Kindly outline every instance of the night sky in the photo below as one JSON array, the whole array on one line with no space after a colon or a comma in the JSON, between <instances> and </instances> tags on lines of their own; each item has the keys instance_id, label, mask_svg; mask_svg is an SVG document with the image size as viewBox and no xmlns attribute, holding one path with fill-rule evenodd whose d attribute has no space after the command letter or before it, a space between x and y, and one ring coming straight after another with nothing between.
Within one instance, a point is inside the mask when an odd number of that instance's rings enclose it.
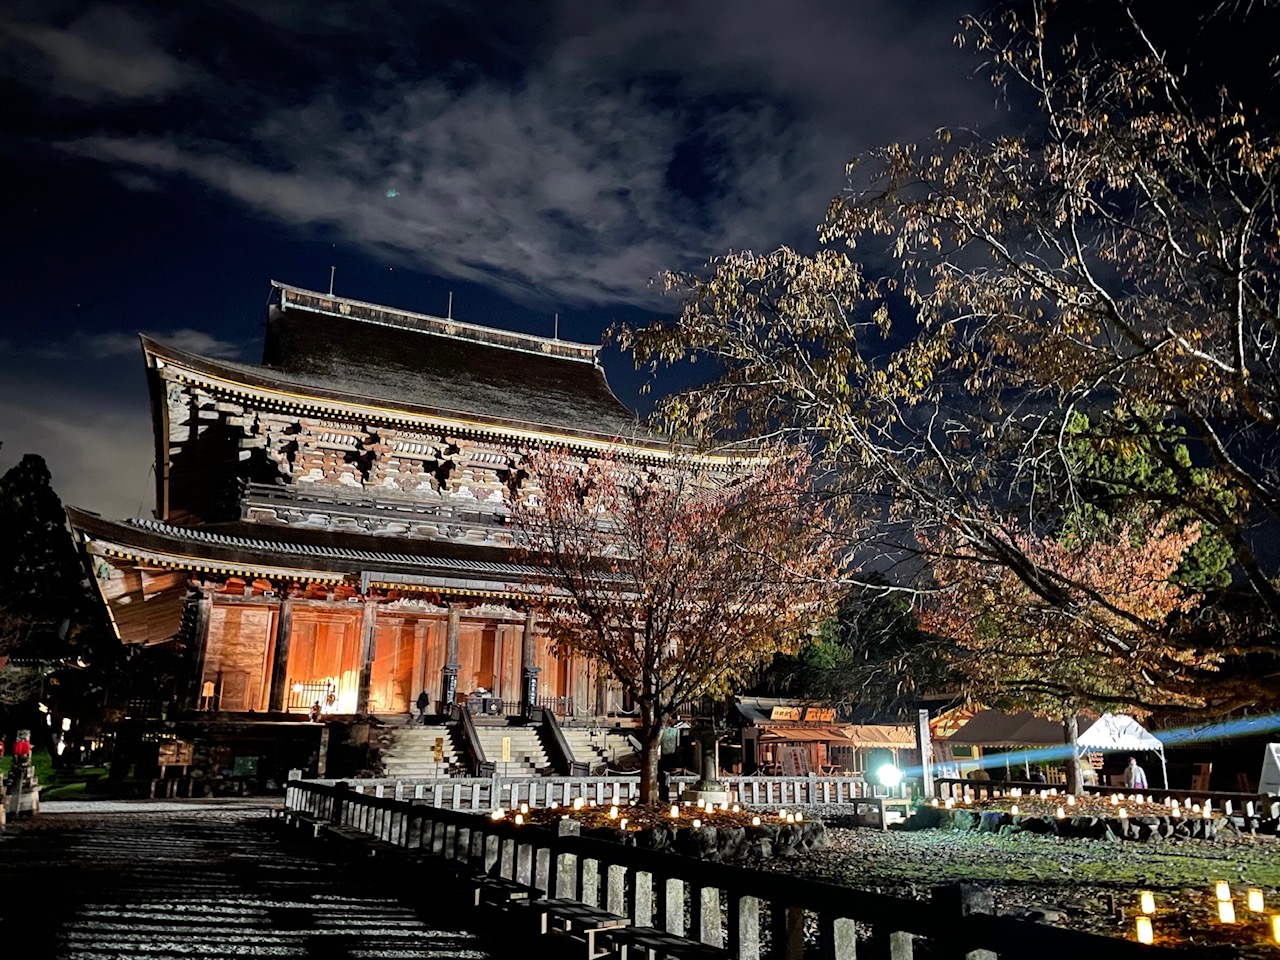
<instances>
[{"instance_id":1,"label":"night sky","mask_svg":"<svg viewBox=\"0 0 1280 960\"><path fill-rule=\"evenodd\" d=\"M0 18L0 214L5 248L0 261L0 471L29 451L45 456L63 501L114 517L150 515L152 445L139 331L208 356L258 361L270 279L323 290L336 266L335 294L442 315L451 290L456 319L548 335L559 312L561 337L596 342L609 323L674 311L651 283L664 268L692 267L725 250L810 246L827 202L842 187L844 162L878 143L927 137L939 126L985 127L1003 122L973 57L952 45L959 18L977 3L871 0L656 2L319 3L251 0L115 3L10 0ZM604 357L610 381L623 401L642 411L641 378L615 350Z\"/></svg>"}]
</instances>

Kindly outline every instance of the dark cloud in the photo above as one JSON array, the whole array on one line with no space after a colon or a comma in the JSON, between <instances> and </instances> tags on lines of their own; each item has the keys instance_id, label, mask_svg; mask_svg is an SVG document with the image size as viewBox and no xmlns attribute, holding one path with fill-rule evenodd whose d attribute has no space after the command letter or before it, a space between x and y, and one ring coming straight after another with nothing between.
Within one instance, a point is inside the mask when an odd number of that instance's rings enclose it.
<instances>
[{"instance_id":1,"label":"dark cloud","mask_svg":"<svg viewBox=\"0 0 1280 960\"><path fill-rule=\"evenodd\" d=\"M945 5L913 7L909 15L888 0L852 4L806 0L784 6L747 0L727 18L721 5L562 3L518 79L450 62L435 73L395 68L396 58L324 86L308 97L264 97L236 109L253 115L234 135L205 136L193 125L142 135L105 132L63 143L66 151L118 166L151 190L154 174L180 175L226 194L256 212L301 229L325 228L393 263L494 286L510 296L571 304L652 303L651 281L666 268L690 266L728 248L764 248L805 239L841 184L844 161L871 145L984 115L985 89L961 83L964 62L950 44L958 9ZM290 7L273 5L272 24L296 29ZM336 26L331 20L309 24L314 32Z\"/></svg>"},{"instance_id":2,"label":"dark cloud","mask_svg":"<svg viewBox=\"0 0 1280 960\"><path fill-rule=\"evenodd\" d=\"M25 350L0 342L0 351L13 355L24 353L41 360L60 361L73 359L98 360L128 356L141 358L142 354L139 333L114 331L94 334L81 331L70 333L56 343L39 342ZM218 339L205 331L190 329L177 329L166 331L141 331L147 336L182 350L204 356L223 359L239 359L243 352L240 344Z\"/></svg>"},{"instance_id":3,"label":"dark cloud","mask_svg":"<svg viewBox=\"0 0 1280 960\"><path fill-rule=\"evenodd\" d=\"M42 54L51 69L51 84L57 92L83 100L94 101L111 98L144 99L161 98L195 80L195 71L157 47L149 25L117 7L95 6L63 28L34 23L0 22L0 32Z\"/></svg>"},{"instance_id":4,"label":"dark cloud","mask_svg":"<svg viewBox=\"0 0 1280 960\"><path fill-rule=\"evenodd\" d=\"M29 393L23 398L0 394L0 417L6 428L0 436L0 473L12 467L26 452L39 453L49 466L54 488L65 503L84 507L111 517L149 516L152 507L153 487L149 480L155 450L146 403L131 405L113 403L107 398L77 391L50 398L48 394Z\"/></svg>"}]
</instances>

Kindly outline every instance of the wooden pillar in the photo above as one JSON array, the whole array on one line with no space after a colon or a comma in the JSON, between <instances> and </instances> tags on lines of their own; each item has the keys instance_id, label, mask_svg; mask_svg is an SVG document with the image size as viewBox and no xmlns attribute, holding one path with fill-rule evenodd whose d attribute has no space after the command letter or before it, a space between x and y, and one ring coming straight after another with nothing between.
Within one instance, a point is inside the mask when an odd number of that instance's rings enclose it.
<instances>
[{"instance_id":1,"label":"wooden pillar","mask_svg":"<svg viewBox=\"0 0 1280 960\"><path fill-rule=\"evenodd\" d=\"M204 702L202 695L205 662L208 646L208 636L212 604L211 588L202 584L199 588L200 596L186 601L195 604L195 616L192 639L195 651L189 696L191 706L195 709L214 710L213 704Z\"/></svg>"},{"instance_id":2,"label":"wooden pillar","mask_svg":"<svg viewBox=\"0 0 1280 960\"><path fill-rule=\"evenodd\" d=\"M447 647L445 664L442 668L440 703L440 712L445 713L450 709L456 700L459 668L459 633L461 606L451 605L449 610L447 632Z\"/></svg>"},{"instance_id":3,"label":"wooden pillar","mask_svg":"<svg viewBox=\"0 0 1280 960\"><path fill-rule=\"evenodd\" d=\"M370 695L371 676L376 644L376 613L377 605L372 596L366 596L365 600L362 631L361 662L360 678L357 693L356 712L362 714L368 711Z\"/></svg>"},{"instance_id":4,"label":"wooden pillar","mask_svg":"<svg viewBox=\"0 0 1280 960\"><path fill-rule=\"evenodd\" d=\"M289 679L287 675L291 634L291 624L293 601L285 597L278 606L274 654L271 672L269 701L268 710L275 712L283 712L287 709L288 683Z\"/></svg>"},{"instance_id":5,"label":"wooden pillar","mask_svg":"<svg viewBox=\"0 0 1280 960\"><path fill-rule=\"evenodd\" d=\"M535 634L535 610L531 608L526 611L523 629L521 655L522 702L521 713L527 719L532 717L532 712L537 705L538 693L538 679L539 669L536 665Z\"/></svg>"},{"instance_id":6,"label":"wooden pillar","mask_svg":"<svg viewBox=\"0 0 1280 960\"><path fill-rule=\"evenodd\" d=\"M929 713L927 709L918 710L916 728L916 737L922 771L922 798L926 801L934 795L934 787L932 765L932 746L929 725Z\"/></svg>"}]
</instances>

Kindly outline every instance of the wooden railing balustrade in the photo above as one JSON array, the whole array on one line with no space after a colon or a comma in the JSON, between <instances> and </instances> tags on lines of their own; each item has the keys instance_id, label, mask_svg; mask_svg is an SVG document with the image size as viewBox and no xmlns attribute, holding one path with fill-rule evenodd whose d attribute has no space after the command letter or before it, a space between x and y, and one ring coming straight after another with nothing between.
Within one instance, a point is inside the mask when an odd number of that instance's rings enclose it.
<instances>
[{"instance_id":1,"label":"wooden railing balustrade","mask_svg":"<svg viewBox=\"0 0 1280 960\"><path fill-rule=\"evenodd\" d=\"M1035 956L1039 960L1136 960L1189 955L1179 951L994 915L989 895L969 886L936 888L930 901L915 901L779 873L704 860L580 835L579 824L567 818L553 826L515 825L510 818L500 819L355 792L349 785L296 780L287 784L287 814L355 832L403 849L432 854L486 874L535 888L542 896L572 900L627 918L632 927L649 927L724 950L728 958L759 960L766 953L777 960L803 960L811 930L816 932L818 957L836 960L912 960L916 939L928 939L928 957L946 960Z\"/></svg>"},{"instance_id":2,"label":"wooden railing balustrade","mask_svg":"<svg viewBox=\"0 0 1280 960\"><path fill-rule=\"evenodd\" d=\"M483 777L419 778L384 779L364 778L347 781L358 794L422 801L453 810L488 811L498 806L510 807L525 802L536 807L556 802L563 805L579 798L599 804L628 802L639 797L639 776L532 777L504 777L496 775ZM873 787L860 778L810 775L801 777L750 776L721 778L734 802L757 807L780 807L805 805L850 804L857 800L888 796L902 797L902 792ZM671 778L672 796L698 779L690 775ZM335 785L338 780L313 780L314 784Z\"/></svg>"}]
</instances>

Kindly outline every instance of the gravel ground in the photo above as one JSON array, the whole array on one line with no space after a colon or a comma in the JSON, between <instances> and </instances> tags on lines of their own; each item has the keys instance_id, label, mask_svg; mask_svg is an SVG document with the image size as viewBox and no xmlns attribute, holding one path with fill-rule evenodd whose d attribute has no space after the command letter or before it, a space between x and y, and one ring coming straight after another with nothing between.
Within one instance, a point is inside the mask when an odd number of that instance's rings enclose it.
<instances>
[{"instance_id":1,"label":"gravel ground","mask_svg":"<svg viewBox=\"0 0 1280 960\"><path fill-rule=\"evenodd\" d=\"M854 809L829 805L800 808L807 818L821 818L828 826L831 841L829 847L790 859L752 862L753 866L895 895L926 899L934 885L963 881L974 882L990 889L998 912L1119 937L1132 936L1138 889L1152 890L1158 908L1154 923L1157 944L1202 947L1230 944L1241 958L1276 958L1280 951L1269 939L1268 920L1246 912L1243 899L1247 888L1262 888L1270 914L1280 910L1280 839L1273 836L1239 836L1210 841L1168 840L1145 842L1066 840L1024 833L1005 836L936 830L905 831L852 826ZM1217 879L1231 882L1240 923L1229 927L1218 922L1212 887Z\"/></svg>"}]
</instances>

